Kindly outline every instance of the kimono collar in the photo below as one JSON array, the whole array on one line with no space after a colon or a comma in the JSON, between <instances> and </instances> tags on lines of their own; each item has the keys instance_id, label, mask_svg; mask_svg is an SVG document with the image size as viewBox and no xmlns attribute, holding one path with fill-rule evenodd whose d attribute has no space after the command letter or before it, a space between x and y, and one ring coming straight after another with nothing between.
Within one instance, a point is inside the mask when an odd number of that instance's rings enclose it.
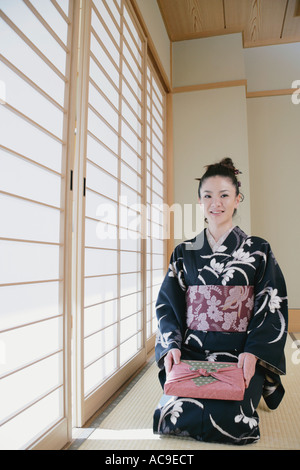
<instances>
[{"instance_id":1,"label":"kimono collar","mask_svg":"<svg viewBox=\"0 0 300 470\"><path fill-rule=\"evenodd\" d=\"M234 228L234 226L228 230L216 241L207 227L206 232L207 240L210 246L213 253L216 252L223 243L224 241L228 236Z\"/></svg>"}]
</instances>

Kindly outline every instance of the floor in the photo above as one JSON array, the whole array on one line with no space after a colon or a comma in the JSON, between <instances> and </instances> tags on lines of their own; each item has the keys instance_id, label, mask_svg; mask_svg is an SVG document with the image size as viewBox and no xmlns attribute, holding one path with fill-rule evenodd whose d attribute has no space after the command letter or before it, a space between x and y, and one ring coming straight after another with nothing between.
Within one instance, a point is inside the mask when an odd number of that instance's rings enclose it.
<instances>
[{"instance_id":1,"label":"floor","mask_svg":"<svg viewBox=\"0 0 300 470\"><path fill-rule=\"evenodd\" d=\"M159 449L164 450L173 449L182 450L186 449L197 450L222 450L232 450L232 446L219 446L212 444L202 443L189 439L155 436L152 432L152 414L161 394L161 390L157 380L157 370L153 357L142 370L118 396L102 411L94 416L84 428L74 429L73 441L67 450L126 450L130 449L135 450ZM286 389L286 395L282 405L275 412L270 412L265 405L259 405L259 415L261 419L261 433L263 437L258 443L251 446L253 450L280 449L300 449L300 407L295 405L296 400L299 404L300 372L300 333L289 333L286 349L287 367L287 375L282 379ZM146 401L148 405L147 410L144 405ZM248 446L241 446L250 450Z\"/></svg>"}]
</instances>

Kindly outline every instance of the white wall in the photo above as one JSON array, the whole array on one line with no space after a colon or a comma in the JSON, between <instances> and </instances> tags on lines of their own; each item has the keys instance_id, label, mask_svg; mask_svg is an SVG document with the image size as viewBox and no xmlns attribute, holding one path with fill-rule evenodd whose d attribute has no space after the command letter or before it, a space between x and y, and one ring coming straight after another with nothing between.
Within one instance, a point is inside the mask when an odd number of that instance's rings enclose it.
<instances>
[{"instance_id":1,"label":"white wall","mask_svg":"<svg viewBox=\"0 0 300 470\"><path fill-rule=\"evenodd\" d=\"M203 173L203 166L229 155L241 170L242 191L245 195L245 201L241 204L236 222L246 232L262 236L269 241L286 277L289 297L289 308L300 309L299 275L297 268L300 263L300 251L298 247L300 236L300 194L299 190L300 160L300 105L293 104L289 95L246 99L244 87L235 87L173 94L174 143L174 202L183 206L190 203L197 204L197 182L193 179ZM292 88L292 81L300 80L300 43L286 44L243 49L241 33L172 43L173 63L173 88L234 80L246 79L248 91L266 91ZM156 0L137 0L167 73L170 78L168 55L169 45ZM183 237L175 239L175 244L190 234L183 232L180 219L177 226Z\"/></svg>"},{"instance_id":2,"label":"white wall","mask_svg":"<svg viewBox=\"0 0 300 470\"><path fill-rule=\"evenodd\" d=\"M248 91L258 91L284 89L292 88L292 82L297 79L300 80L300 43L292 43L290 44L285 44L251 48L243 49L244 56Z\"/></svg>"},{"instance_id":3,"label":"white wall","mask_svg":"<svg viewBox=\"0 0 300 470\"><path fill-rule=\"evenodd\" d=\"M300 238L300 192L299 188L300 162L300 105L293 104L291 95L253 98L247 100L251 206L252 232L268 239L283 271L287 282L289 301L289 308L300 308L299 277L297 267L300 263L300 250L298 246ZM274 90L291 88L293 80L300 80L300 43L287 44L245 49L244 52L248 91Z\"/></svg>"},{"instance_id":4,"label":"white wall","mask_svg":"<svg viewBox=\"0 0 300 470\"><path fill-rule=\"evenodd\" d=\"M245 79L245 69L242 44L242 37L241 33L177 42L173 43L173 87L203 84L241 79Z\"/></svg>"},{"instance_id":5,"label":"white wall","mask_svg":"<svg viewBox=\"0 0 300 470\"><path fill-rule=\"evenodd\" d=\"M205 170L204 166L219 161L225 157L231 157L236 165L243 173L241 177L242 191L246 200L241 204L234 221L244 230L249 233L251 229L248 152L247 119L246 99L244 86L233 87L180 93L173 95L174 143L174 202L180 204L197 203L197 186L196 177L201 177ZM173 86L178 87L242 79L246 78L241 34L228 35L173 43ZM175 244L187 237L187 233L182 233L181 239L175 234Z\"/></svg>"},{"instance_id":6,"label":"white wall","mask_svg":"<svg viewBox=\"0 0 300 470\"><path fill-rule=\"evenodd\" d=\"M174 95L174 202L182 204L197 204L197 193L198 183L194 178L201 177L205 170L204 166L218 161L227 156L231 157L238 168L242 171L241 180L242 185L241 190L245 196L245 201L241 204L234 221L246 232L250 232L250 205L248 155L247 119L245 91L244 86L220 89L181 93ZM184 233L181 239L188 238L188 233ZM181 240L177 238L175 244Z\"/></svg>"},{"instance_id":7,"label":"white wall","mask_svg":"<svg viewBox=\"0 0 300 470\"><path fill-rule=\"evenodd\" d=\"M171 46L169 38L156 0L136 0L138 6L146 24L159 57L161 62L169 81L171 81L170 58L171 50Z\"/></svg>"},{"instance_id":8,"label":"white wall","mask_svg":"<svg viewBox=\"0 0 300 470\"><path fill-rule=\"evenodd\" d=\"M293 104L290 96L279 96L275 97L249 99L247 104L248 112L248 122L250 173L251 209L252 231L267 239L271 244L274 253L285 275L288 289L289 301L289 308L300 308L300 297L299 293L300 283L299 277L300 255L299 243L300 239L300 185L299 181L300 169L300 105Z\"/></svg>"},{"instance_id":9,"label":"white wall","mask_svg":"<svg viewBox=\"0 0 300 470\"><path fill-rule=\"evenodd\" d=\"M297 268L300 263L300 251L297 245L300 239L300 197L299 186L300 164L300 105L293 104L290 95L245 99L244 87L236 87L176 94L174 96L174 197L176 202L183 204L195 199L197 183L193 182L194 176L201 176L204 165L218 160L229 155L242 171L242 190L246 199L240 207L236 223L246 232L266 238L270 243L286 277L289 297L289 308L300 308L299 278ZM239 34L173 43L173 86L184 86L247 78L247 91L260 91L286 89L291 88L293 80L300 80L300 43L243 49Z\"/></svg>"}]
</instances>

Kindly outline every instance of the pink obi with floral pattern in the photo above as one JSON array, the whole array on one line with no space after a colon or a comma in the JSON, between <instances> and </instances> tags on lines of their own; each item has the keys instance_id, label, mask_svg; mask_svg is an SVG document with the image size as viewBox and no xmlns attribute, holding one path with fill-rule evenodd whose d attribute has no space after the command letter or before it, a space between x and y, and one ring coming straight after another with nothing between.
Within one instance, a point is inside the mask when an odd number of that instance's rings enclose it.
<instances>
[{"instance_id":1,"label":"pink obi with floral pattern","mask_svg":"<svg viewBox=\"0 0 300 470\"><path fill-rule=\"evenodd\" d=\"M253 286L244 286L203 285L199 286L189 286L186 293L187 317L187 327L194 330L209 331L242 332L246 332L253 311L254 301L254 290Z\"/></svg>"}]
</instances>

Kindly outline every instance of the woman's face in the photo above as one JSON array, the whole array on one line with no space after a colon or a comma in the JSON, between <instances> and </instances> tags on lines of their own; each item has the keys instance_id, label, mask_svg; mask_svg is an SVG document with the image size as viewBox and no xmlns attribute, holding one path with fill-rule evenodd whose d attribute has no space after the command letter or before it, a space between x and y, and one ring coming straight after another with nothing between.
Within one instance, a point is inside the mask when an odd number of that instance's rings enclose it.
<instances>
[{"instance_id":1,"label":"woman's face","mask_svg":"<svg viewBox=\"0 0 300 470\"><path fill-rule=\"evenodd\" d=\"M218 225L222 225L226 223L232 222L233 210L237 208L240 201L240 195L236 196L236 189L229 178L221 176L214 176L206 179L202 184L199 202L204 207L204 214L207 219L209 224Z\"/></svg>"}]
</instances>

